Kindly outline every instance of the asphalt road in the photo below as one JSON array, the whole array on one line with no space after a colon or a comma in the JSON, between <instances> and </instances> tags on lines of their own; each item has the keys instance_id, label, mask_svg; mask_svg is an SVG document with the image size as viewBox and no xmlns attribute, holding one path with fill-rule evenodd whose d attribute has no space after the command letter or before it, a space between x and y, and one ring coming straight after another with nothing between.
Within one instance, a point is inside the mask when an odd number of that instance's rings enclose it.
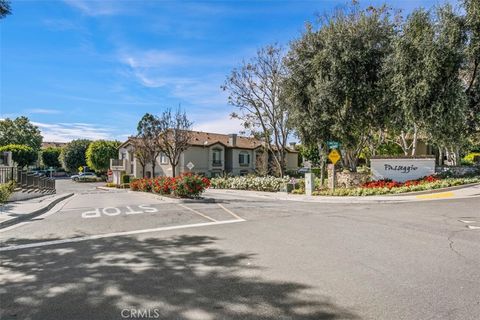
<instances>
[{"instance_id":1,"label":"asphalt road","mask_svg":"<svg viewBox=\"0 0 480 320\"><path fill-rule=\"evenodd\" d=\"M480 229L468 228L480 225L480 198L439 200L410 203L375 204L335 204L291 202L217 194L218 203L167 203L149 195L118 190L113 192L95 189L95 185L62 181L58 186L64 190L74 190L75 196L58 205L50 212L31 221L0 232L1 247L0 292L0 319L283 319L480 319Z\"/></svg>"}]
</instances>

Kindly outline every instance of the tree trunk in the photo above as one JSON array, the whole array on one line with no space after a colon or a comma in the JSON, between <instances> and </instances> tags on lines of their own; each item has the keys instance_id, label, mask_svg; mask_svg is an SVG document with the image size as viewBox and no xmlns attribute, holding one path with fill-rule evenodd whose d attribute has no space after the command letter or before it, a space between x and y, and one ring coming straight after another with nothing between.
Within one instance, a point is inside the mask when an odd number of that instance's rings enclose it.
<instances>
[{"instance_id":1,"label":"tree trunk","mask_svg":"<svg viewBox=\"0 0 480 320\"><path fill-rule=\"evenodd\" d=\"M142 165L142 177L145 178L145 165Z\"/></svg>"},{"instance_id":2,"label":"tree trunk","mask_svg":"<svg viewBox=\"0 0 480 320\"><path fill-rule=\"evenodd\" d=\"M418 130L416 124L414 124L414 129L412 145L412 150L411 155L414 156L416 155L417 140L418 136Z\"/></svg>"},{"instance_id":3,"label":"tree trunk","mask_svg":"<svg viewBox=\"0 0 480 320\"><path fill-rule=\"evenodd\" d=\"M171 164L172 170L172 177L176 177L176 165L175 164Z\"/></svg>"},{"instance_id":4,"label":"tree trunk","mask_svg":"<svg viewBox=\"0 0 480 320\"><path fill-rule=\"evenodd\" d=\"M439 166L443 166L443 157L444 159L443 147L438 147L438 164Z\"/></svg>"},{"instance_id":5,"label":"tree trunk","mask_svg":"<svg viewBox=\"0 0 480 320\"><path fill-rule=\"evenodd\" d=\"M155 173L156 161L154 161L156 160L152 161L152 178L156 177L155 176Z\"/></svg>"},{"instance_id":6,"label":"tree trunk","mask_svg":"<svg viewBox=\"0 0 480 320\"><path fill-rule=\"evenodd\" d=\"M320 160L320 186L322 186L324 185L325 173L325 169L326 159L324 150L323 145L322 143L318 143L319 156Z\"/></svg>"}]
</instances>

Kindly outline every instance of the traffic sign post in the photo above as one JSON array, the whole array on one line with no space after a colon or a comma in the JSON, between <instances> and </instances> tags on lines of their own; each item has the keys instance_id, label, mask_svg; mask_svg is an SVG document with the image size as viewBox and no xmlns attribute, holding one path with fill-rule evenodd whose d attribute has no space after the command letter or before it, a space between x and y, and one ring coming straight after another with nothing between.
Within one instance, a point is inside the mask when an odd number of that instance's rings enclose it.
<instances>
[{"instance_id":1,"label":"traffic sign post","mask_svg":"<svg viewBox=\"0 0 480 320\"><path fill-rule=\"evenodd\" d=\"M196 166L191 162L189 162L186 166L190 171Z\"/></svg>"},{"instance_id":2,"label":"traffic sign post","mask_svg":"<svg viewBox=\"0 0 480 320\"><path fill-rule=\"evenodd\" d=\"M333 164L332 173L332 190L335 190L336 178L335 167L336 163L340 160L341 156L337 149L334 149L329 153L328 158L332 163Z\"/></svg>"},{"instance_id":3,"label":"traffic sign post","mask_svg":"<svg viewBox=\"0 0 480 320\"><path fill-rule=\"evenodd\" d=\"M327 145L329 149L339 149L340 147L340 142L336 141L327 141Z\"/></svg>"}]
</instances>

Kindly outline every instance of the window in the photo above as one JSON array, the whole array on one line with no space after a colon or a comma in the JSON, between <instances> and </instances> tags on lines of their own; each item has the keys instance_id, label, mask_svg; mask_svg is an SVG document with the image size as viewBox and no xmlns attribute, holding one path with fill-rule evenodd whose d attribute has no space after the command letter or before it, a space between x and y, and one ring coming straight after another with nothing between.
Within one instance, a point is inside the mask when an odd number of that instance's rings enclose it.
<instances>
[{"instance_id":1,"label":"window","mask_svg":"<svg viewBox=\"0 0 480 320\"><path fill-rule=\"evenodd\" d=\"M213 149L212 152L212 165L215 166L220 166L222 165L221 154L222 150L220 149Z\"/></svg>"},{"instance_id":2,"label":"window","mask_svg":"<svg viewBox=\"0 0 480 320\"><path fill-rule=\"evenodd\" d=\"M250 163L250 154L246 152L240 152L239 157L239 164L242 166L248 166Z\"/></svg>"},{"instance_id":3,"label":"window","mask_svg":"<svg viewBox=\"0 0 480 320\"><path fill-rule=\"evenodd\" d=\"M166 155L162 152L160 154L160 163L163 164L168 164L168 159Z\"/></svg>"}]
</instances>

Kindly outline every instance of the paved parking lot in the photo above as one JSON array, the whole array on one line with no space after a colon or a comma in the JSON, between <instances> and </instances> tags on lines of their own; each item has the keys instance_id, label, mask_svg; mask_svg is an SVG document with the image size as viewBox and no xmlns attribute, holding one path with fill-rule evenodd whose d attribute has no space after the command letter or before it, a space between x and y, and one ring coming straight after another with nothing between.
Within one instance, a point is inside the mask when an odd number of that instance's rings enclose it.
<instances>
[{"instance_id":1,"label":"paved parking lot","mask_svg":"<svg viewBox=\"0 0 480 320\"><path fill-rule=\"evenodd\" d=\"M26 223L0 232L1 285L1 319L132 319L130 310L147 310L160 319L470 319L477 319L480 312L480 230L467 228L480 224L480 198L438 200L412 203L372 204L309 203L273 200L238 195L234 193L216 194L216 203L169 203L143 193L133 193L122 190L108 191L96 189L93 184L69 185L65 182L65 188L76 189L76 195L46 214ZM130 317L122 317L127 309Z\"/></svg>"}]
</instances>

